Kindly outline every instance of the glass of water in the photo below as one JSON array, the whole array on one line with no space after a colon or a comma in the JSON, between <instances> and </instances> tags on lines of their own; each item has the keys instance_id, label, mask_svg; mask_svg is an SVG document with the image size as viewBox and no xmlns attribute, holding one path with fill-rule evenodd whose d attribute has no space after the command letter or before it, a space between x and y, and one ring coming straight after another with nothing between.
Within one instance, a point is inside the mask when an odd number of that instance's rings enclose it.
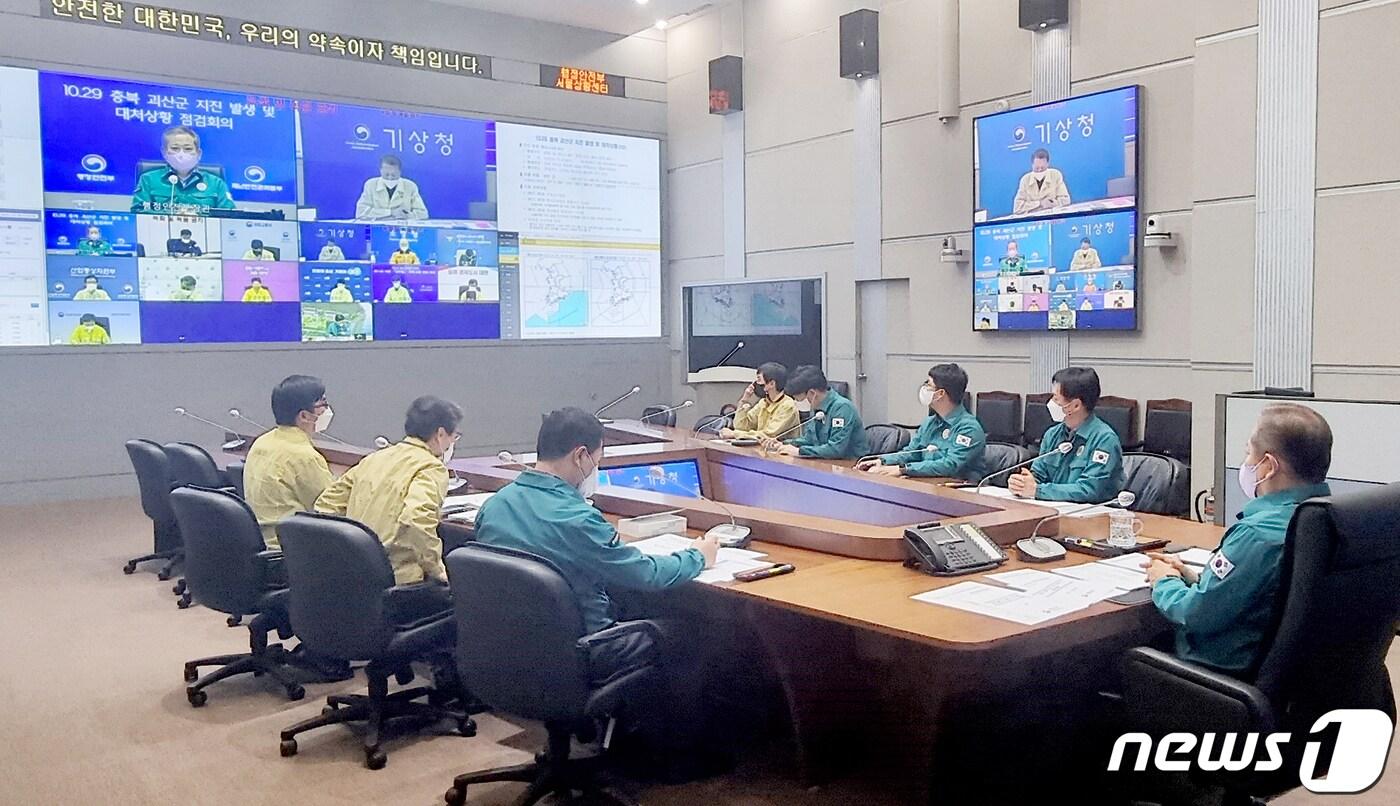
<instances>
[{"instance_id":1,"label":"glass of water","mask_svg":"<svg viewBox=\"0 0 1400 806\"><path fill-rule=\"evenodd\" d=\"M1136 547L1138 535L1143 531L1144 523L1131 512L1124 510L1116 510L1109 513L1109 526L1108 545L1118 548L1132 549Z\"/></svg>"}]
</instances>

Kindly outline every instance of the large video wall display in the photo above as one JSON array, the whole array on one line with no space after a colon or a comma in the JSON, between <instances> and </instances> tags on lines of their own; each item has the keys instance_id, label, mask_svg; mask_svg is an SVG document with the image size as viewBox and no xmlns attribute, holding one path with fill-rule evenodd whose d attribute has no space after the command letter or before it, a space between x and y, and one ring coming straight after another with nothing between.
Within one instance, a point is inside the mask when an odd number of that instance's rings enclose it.
<instances>
[{"instance_id":1,"label":"large video wall display","mask_svg":"<svg viewBox=\"0 0 1400 806\"><path fill-rule=\"evenodd\" d=\"M973 327L982 331L1071 330L1131 330L1137 328L1137 259L1139 88L1132 86L977 118L974 131Z\"/></svg>"},{"instance_id":2,"label":"large video wall display","mask_svg":"<svg viewBox=\"0 0 1400 806\"><path fill-rule=\"evenodd\" d=\"M657 140L227 91L0 67L0 346L168 343L647 337L660 336L660 172Z\"/></svg>"}]
</instances>

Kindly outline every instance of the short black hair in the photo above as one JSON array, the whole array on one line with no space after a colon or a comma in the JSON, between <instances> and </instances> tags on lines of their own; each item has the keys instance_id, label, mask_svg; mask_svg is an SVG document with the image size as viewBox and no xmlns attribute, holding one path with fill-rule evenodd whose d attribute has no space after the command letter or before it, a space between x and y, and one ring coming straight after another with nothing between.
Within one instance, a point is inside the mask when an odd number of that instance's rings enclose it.
<instances>
[{"instance_id":1,"label":"short black hair","mask_svg":"<svg viewBox=\"0 0 1400 806\"><path fill-rule=\"evenodd\" d=\"M397 274L392 277L392 281L396 281L401 283L405 281L405 276L401 274Z\"/></svg>"},{"instance_id":2,"label":"short black hair","mask_svg":"<svg viewBox=\"0 0 1400 806\"><path fill-rule=\"evenodd\" d=\"M254 248L262 248L264 245L263 241L259 239L253 239L250 245Z\"/></svg>"},{"instance_id":3,"label":"short black hair","mask_svg":"<svg viewBox=\"0 0 1400 806\"><path fill-rule=\"evenodd\" d=\"M604 427L593 414L575 407L566 407L552 411L544 416L537 438L536 451L538 459L548 461L562 458L581 445L591 452L599 451L603 445Z\"/></svg>"},{"instance_id":4,"label":"short black hair","mask_svg":"<svg viewBox=\"0 0 1400 806\"><path fill-rule=\"evenodd\" d=\"M455 403L430 395L425 395L414 400L407 411L404 428L405 434L425 441L433 437L438 429L442 428L450 434L456 432L463 417L462 411Z\"/></svg>"},{"instance_id":5,"label":"short black hair","mask_svg":"<svg viewBox=\"0 0 1400 806\"><path fill-rule=\"evenodd\" d=\"M943 363L933 366L929 371L929 377L937 388L944 390L956 405L961 405L968 385L968 376L965 370L955 363Z\"/></svg>"},{"instance_id":6,"label":"short black hair","mask_svg":"<svg viewBox=\"0 0 1400 806\"><path fill-rule=\"evenodd\" d=\"M1048 162L1050 159L1050 155L1047 149L1043 148L1038 148L1033 152L1032 159L1044 159Z\"/></svg>"},{"instance_id":7,"label":"short black hair","mask_svg":"<svg viewBox=\"0 0 1400 806\"><path fill-rule=\"evenodd\" d=\"M271 398L271 405L275 421L278 425L285 426L295 425L298 414L302 411L312 411L317 403L325 394L325 386L323 381L317 377L297 374L289 376L281 381L273 390Z\"/></svg>"},{"instance_id":8,"label":"short black hair","mask_svg":"<svg viewBox=\"0 0 1400 806\"><path fill-rule=\"evenodd\" d=\"M336 285L346 285L347 281L344 279L339 279L336 281Z\"/></svg>"},{"instance_id":9,"label":"short black hair","mask_svg":"<svg viewBox=\"0 0 1400 806\"><path fill-rule=\"evenodd\" d=\"M84 277L84 284L89 280L98 281L95 275L90 274Z\"/></svg>"},{"instance_id":10,"label":"short black hair","mask_svg":"<svg viewBox=\"0 0 1400 806\"><path fill-rule=\"evenodd\" d=\"M192 235L192 231L189 229L181 229L179 232L180 235Z\"/></svg>"},{"instance_id":11,"label":"short black hair","mask_svg":"<svg viewBox=\"0 0 1400 806\"><path fill-rule=\"evenodd\" d=\"M93 314L89 313L85 313L80 316L80 323L88 324L89 323L96 323L96 318Z\"/></svg>"},{"instance_id":12,"label":"short black hair","mask_svg":"<svg viewBox=\"0 0 1400 806\"><path fill-rule=\"evenodd\" d=\"M390 165L401 168L402 166L402 161L397 155L390 153L386 153L380 157L380 165Z\"/></svg>"},{"instance_id":13,"label":"short black hair","mask_svg":"<svg viewBox=\"0 0 1400 806\"><path fill-rule=\"evenodd\" d=\"M1251 441L1257 451L1272 453L1284 460L1292 471L1300 480L1314 484L1325 482L1330 467L1333 437L1329 424L1318 412L1302 404L1284 403L1267 406L1262 412Z\"/></svg>"},{"instance_id":14,"label":"short black hair","mask_svg":"<svg viewBox=\"0 0 1400 806\"><path fill-rule=\"evenodd\" d=\"M785 391L794 397L806 394L809 390L827 391L830 387L827 379L821 369L814 365L803 365L796 368L787 380Z\"/></svg>"},{"instance_id":15,"label":"short black hair","mask_svg":"<svg viewBox=\"0 0 1400 806\"><path fill-rule=\"evenodd\" d=\"M1052 382L1060 384L1062 395L1068 400L1080 400L1088 411L1094 410L1101 395L1100 379L1094 369L1085 367L1067 367L1056 372L1052 377Z\"/></svg>"},{"instance_id":16,"label":"short black hair","mask_svg":"<svg viewBox=\"0 0 1400 806\"><path fill-rule=\"evenodd\" d=\"M1084 244L1090 244L1091 242L1090 238L1086 237L1085 237L1081 239L1081 243Z\"/></svg>"},{"instance_id":17,"label":"short black hair","mask_svg":"<svg viewBox=\"0 0 1400 806\"><path fill-rule=\"evenodd\" d=\"M762 375L765 381L772 381L780 392L784 391L787 382L788 374L787 369L783 364L776 362L766 362L757 367L757 372Z\"/></svg>"}]
</instances>

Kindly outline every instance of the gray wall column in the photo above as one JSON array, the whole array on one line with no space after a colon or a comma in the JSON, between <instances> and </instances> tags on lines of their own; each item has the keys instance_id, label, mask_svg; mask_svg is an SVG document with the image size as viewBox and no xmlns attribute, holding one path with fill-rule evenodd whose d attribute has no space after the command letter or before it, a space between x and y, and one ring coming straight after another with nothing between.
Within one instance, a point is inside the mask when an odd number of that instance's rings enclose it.
<instances>
[{"instance_id":1,"label":"gray wall column","mask_svg":"<svg viewBox=\"0 0 1400 806\"><path fill-rule=\"evenodd\" d=\"M853 251L859 320L855 393L866 420L873 423L885 421L887 409L886 370L888 349L885 328L886 297L881 282L882 197L881 180L882 149L881 102L880 77L876 76L855 80L853 135Z\"/></svg>"},{"instance_id":2,"label":"gray wall column","mask_svg":"<svg viewBox=\"0 0 1400 806\"><path fill-rule=\"evenodd\" d=\"M1031 103L1038 104L1063 99L1070 95L1070 31L1068 25L1032 33L1032 48ZM1029 352L1029 389L1033 392L1050 392L1052 374L1070 363L1070 336L1068 332L1053 332L1032 335Z\"/></svg>"},{"instance_id":3,"label":"gray wall column","mask_svg":"<svg viewBox=\"0 0 1400 806\"><path fill-rule=\"evenodd\" d=\"M724 278L742 278L746 276L746 195L745 174L746 162L745 139L745 112L739 111L723 117L721 150L723 273ZM720 9L720 38L721 52L726 55L743 56L743 4L737 3Z\"/></svg>"},{"instance_id":4,"label":"gray wall column","mask_svg":"<svg viewBox=\"0 0 1400 806\"><path fill-rule=\"evenodd\" d=\"M1259 0L1258 87L1256 145L1256 210L1254 368L1254 386L1299 386L1312 389L1313 312L1318 73L1318 0Z\"/></svg>"}]
</instances>

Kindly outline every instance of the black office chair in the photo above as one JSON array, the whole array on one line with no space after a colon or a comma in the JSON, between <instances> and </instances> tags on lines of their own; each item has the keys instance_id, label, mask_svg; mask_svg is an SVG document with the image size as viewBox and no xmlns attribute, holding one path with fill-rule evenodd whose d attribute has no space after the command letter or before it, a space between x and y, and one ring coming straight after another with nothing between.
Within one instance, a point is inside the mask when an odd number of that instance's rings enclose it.
<instances>
[{"instance_id":1,"label":"black office chair","mask_svg":"<svg viewBox=\"0 0 1400 806\"><path fill-rule=\"evenodd\" d=\"M1010 473L1003 472L1015 465L1030 458L1033 453L1027 449L1017 445L995 442L988 442L985 447L984 459L985 467L985 473L984 478L995 475L995 478L988 482L988 486L1007 487Z\"/></svg>"},{"instance_id":2,"label":"black office chair","mask_svg":"<svg viewBox=\"0 0 1400 806\"><path fill-rule=\"evenodd\" d=\"M1289 526L1283 557L1278 601L1267 604L1276 612L1276 628L1255 669L1237 678L1148 647L1132 648L1123 659L1124 705L1130 729L1161 736L1169 732L1234 734L1289 732L1296 738L1284 745L1284 764L1272 773L1210 773L1211 782L1221 784L1237 802L1249 802L1250 796L1267 797L1298 785L1299 757L1315 719L1333 709L1380 709L1395 720L1395 702L1385 662L1400 614L1400 539L1396 539L1395 524L1400 521L1400 483L1306 501L1298 507Z\"/></svg>"},{"instance_id":3,"label":"black office chair","mask_svg":"<svg viewBox=\"0 0 1400 806\"><path fill-rule=\"evenodd\" d=\"M300 700L306 695L303 687L287 670L298 657L283 650L280 644L269 645L269 634L275 630L283 640L292 637L286 611L286 590L275 583L281 552L267 550L254 514L240 497L225 491L185 485L170 492L170 503L185 538L185 576L190 597L207 607L230 615L229 626L239 623L244 615L257 614L248 624L250 647L249 653L214 656L185 662L186 695L191 705L198 708L208 702L205 688L214 683L240 674L268 675L282 685L289 700ZM206 666L221 667L200 678L197 669Z\"/></svg>"},{"instance_id":4,"label":"black office chair","mask_svg":"<svg viewBox=\"0 0 1400 806\"><path fill-rule=\"evenodd\" d=\"M285 757L298 753L297 735L323 726L364 721L369 727L363 739L366 767L380 770L388 761L381 747L381 736L389 720L405 717L429 724L452 719L463 737L475 735L476 724L464 710L447 707L457 692L422 685L389 693L388 682L391 677L406 687L413 679L412 661L445 659L453 648L455 629L452 612L414 613L413 600L421 585L395 586L392 568L377 536L365 526L347 518L298 512L277 525L289 587L290 622L303 647L319 656L351 661L367 661L368 695L330 695L322 715L297 723L281 731L280 753Z\"/></svg>"},{"instance_id":5,"label":"black office chair","mask_svg":"<svg viewBox=\"0 0 1400 806\"><path fill-rule=\"evenodd\" d=\"M1046 432L1055 424L1049 413L1047 402L1053 397L1049 394L1040 393L1026 396L1022 431L1023 435L1022 444L1037 450Z\"/></svg>"},{"instance_id":6,"label":"black office chair","mask_svg":"<svg viewBox=\"0 0 1400 806\"><path fill-rule=\"evenodd\" d=\"M245 498L244 478L245 464L243 461L235 461L229 463L224 470L224 475L233 491L238 497Z\"/></svg>"},{"instance_id":7,"label":"black office chair","mask_svg":"<svg viewBox=\"0 0 1400 806\"><path fill-rule=\"evenodd\" d=\"M218 467L214 460L205 449L195 444L183 442L166 443L163 448L169 460L172 482L174 486L192 485L210 488L222 488L231 486L227 477Z\"/></svg>"},{"instance_id":8,"label":"black office chair","mask_svg":"<svg viewBox=\"0 0 1400 806\"><path fill-rule=\"evenodd\" d=\"M829 387L837 392L844 397L851 399L851 391L849 382L843 381L829 380Z\"/></svg>"},{"instance_id":9,"label":"black office chair","mask_svg":"<svg viewBox=\"0 0 1400 806\"><path fill-rule=\"evenodd\" d=\"M657 404L644 407L640 422L652 425L674 427L677 421L677 411L670 406L663 404Z\"/></svg>"},{"instance_id":10,"label":"black office chair","mask_svg":"<svg viewBox=\"0 0 1400 806\"><path fill-rule=\"evenodd\" d=\"M1188 400L1173 398L1146 401L1142 450L1169 456L1189 464L1191 455L1192 421L1192 404Z\"/></svg>"},{"instance_id":11,"label":"black office chair","mask_svg":"<svg viewBox=\"0 0 1400 806\"><path fill-rule=\"evenodd\" d=\"M732 427L733 415L715 414L703 416L698 420L693 433L698 436L704 435L717 436L721 429Z\"/></svg>"},{"instance_id":12,"label":"black office chair","mask_svg":"<svg viewBox=\"0 0 1400 806\"><path fill-rule=\"evenodd\" d=\"M527 806L554 792L566 798L579 789L589 802L627 802L602 790L598 775L606 762L606 749L591 757L570 758L571 737L575 730L615 716L631 700L650 689L656 673L653 657L621 670L593 670L588 666L592 648L612 640L650 640L655 647L660 634L650 621L626 621L592 634L585 634L576 595L558 568L540 557L515 550L472 543L446 557L459 634L458 670L466 687L494 710L545 723L549 744L533 763L459 775L445 796L447 804L464 804L470 785L503 781L528 782L529 788L514 802Z\"/></svg>"},{"instance_id":13,"label":"black office chair","mask_svg":"<svg viewBox=\"0 0 1400 806\"><path fill-rule=\"evenodd\" d=\"M1125 489L1134 493L1135 499L1132 510L1140 512L1184 517L1189 513L1190 501L1190 472L1188 467L1178 460L1163 455L1139 452L1124 454L1123 461L1125 480Z\"/></svg>"},{"instance_id":14,"label":"black office chair","mask_svg":"<svg viewBox=\"0 0 1400 806\"><path fill-rule=\"evenodd\" d=\"M150 440L136 439L125 442L125 446L137 478L143 512L151 519L153 526L153 551L130 559L123 568L123 574L132 575L139 563L164 559L164 564L157 573L157 578L163 581L170 579L181 558L182 538L169 500L172 483L168 458L160 444Z\"/></svg>"},{"instance_id":15,"label":"black office chair","mask_svg":"<svg viewBox=\"0 0 1400 806\"><path fill-rule=\"evenodd\" d=\"M1136 446L1136 424L1138 405L1137 400L1114 396L1102 396L1094 410L1095 414L1115 430L1123 446Z\"/></svg>"},{"instance_id":16,"label":"black office chair","mask_svg":"<svg viewBox=\"0 0 1400 806\"><path fill-rule=\"evenodd\" d=\"M1020 394L1001 391L987 391L976 394L976 416L982 425L989 441L1020 444L1022 436L1022 398Z\"/></svg>"},{"instance_id":17,"label":"black office chair","mask_svg":"<svg viewBox=\"0 0 1400 806\"><path fill-rule=\"evenodd\" d=\"M874 424L864 427L869 444L867 454L874 455L886 454L901 451L910 444L913 436L911 432L903 427L893 424Z\"/></svg>"}]
</instances>

